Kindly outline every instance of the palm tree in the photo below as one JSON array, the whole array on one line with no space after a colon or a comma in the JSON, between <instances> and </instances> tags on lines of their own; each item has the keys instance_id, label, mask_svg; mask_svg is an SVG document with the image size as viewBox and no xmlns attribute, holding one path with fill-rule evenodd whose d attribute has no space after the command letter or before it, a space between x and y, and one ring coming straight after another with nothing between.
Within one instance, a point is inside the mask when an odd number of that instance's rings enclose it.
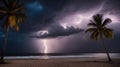
<instances>
[{"instance_id":1,"label":"palm tree","mask_svg":"<svg viewBox=\"0 0 120 67\"><path fill-rule=\"evenodd\" d=\"M100 39L102 42L106 53L108 58L108 61L111 62L112 61L108 52L107 46L105 45L104 40L105 36L107 38L112 38L113 36L113 30L105 26L112 22L110 18L106 18L104 19L102 14L96 14L95 16L94 14L92 21L91 19L89 24L88 22L88 26L92 26L90 28L86 30L86 32L90 32L91 34L90 38L94 40L96 40Z\"/></svg>"},{"instance_id":2,"label":"palm tree","mask_svg":"<svg viewBox=\"0 0 120 67\"><path fill-rule=\"evenodd\" d=\"M1 57L1 62L4 62L4 52L6 47L8 36L9 28L16 29L18 32L19 30L19 25L20 23L24 23L25 18L24 7L19 1L20 0L0 0L0 5L1 3L0 8L0 20L4 21L3 22L3 27L6 31L6 35L5 38L3 46L2 44Z\"/></svg>"}]
</instances>

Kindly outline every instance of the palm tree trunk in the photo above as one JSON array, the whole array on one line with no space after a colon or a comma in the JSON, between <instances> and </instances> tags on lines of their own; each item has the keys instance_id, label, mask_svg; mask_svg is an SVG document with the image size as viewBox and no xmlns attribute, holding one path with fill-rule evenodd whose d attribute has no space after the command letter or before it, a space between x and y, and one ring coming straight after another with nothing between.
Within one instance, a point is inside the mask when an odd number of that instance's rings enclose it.
<instances>
[{"instance_id":1,"label":"palm tree trunk","mask_svg":"<svg viewBox=\"0 0 120 67\"><path fill-rule=\"evenodd\" d=\"M109 53L107 49L107 45L106 47L104 40L102 38L102 41L105 51L107 55L109 63L110 62L112 62L111 58L110 57Z\"/></svg>"},{"instance_id":2,"label":"palm tree trunk","mask_svg":"<svg viewBox=\"0 0 120 67\"><path fill-rule=\"evenodd\" d=\"M1 62L4 63L4 60L5 50L8 38L9 27L7 27L6 31L6 35L4 40L4 44L2 45L1 54Z\"/></svg>"}]
</instances>

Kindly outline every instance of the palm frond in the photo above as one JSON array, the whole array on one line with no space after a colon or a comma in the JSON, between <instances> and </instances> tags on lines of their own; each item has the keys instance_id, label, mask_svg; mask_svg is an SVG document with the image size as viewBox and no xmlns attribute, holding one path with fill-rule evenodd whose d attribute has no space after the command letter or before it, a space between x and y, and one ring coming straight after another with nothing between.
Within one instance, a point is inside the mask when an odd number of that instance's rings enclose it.
<instances>
[{"instance_id":1,"label":"palm frond","mask_svg":"<svg viewBox=\"0 0 120 67\"><path fill-rule=\"evenodd\" d=\"M14 15L10 16L9 15L9 20L8 20L11 28L15 27L16 23L16 16Z\"/></svg>"},{"instance_id":2,"label":"palm frond","mask_svg":"<svg viewBox=\"0 0 120 67\"><path fill-rule=\"evenodd\" d=\"M0 14L4 14L7 13L7 8L5 6L1 5L0 6Z\"/></svg>"},{"instance_id":3,"label":"palm frond","mask_svg":"<svg viewBox=\"0 0 120 67\"><path fill-rule=\"evenodd\" d=\"M14 8L17 6L18 0L13 0L12 5L13 9Z\"/></svg>"},{"instance_id":4,"label":"palm frond","mask_svg":"<svg viewBox=\"0 0 120 67\"><path fill-rule=\"evenodd\" d=\"M17 12L25 10L26 9L22 6L17 6L19 7L14 8L12 12L15 13L13 12Z\"/></svg>"},{"instance_id":5,"label":"palm frond","mask_svg":"<svg viewBox=\"0 0 120 67\"><path fill-rule=\"evenodd\" d=\"M97 40L99 35L100 34L96 31L95 31L91 34L90 38L94 40Z\"/></svg>"},{"instance_id":6,"label":"palm frond","mask_svg":"<svg viewBox=\"0 0 120 67\"><path fill-rule=\"evenodd\" d=\"M88 22L88 26L92 26L92 28L88 28L85 32L90 32L91 34L90 38L95 40L99 39L103 39L104 35L106 38L112 38L114 36L113 31L112 29L106 27L106 25L112 22L111 19L107 18L103 21L103 15L101 14L96 14L95 16L94 14L92 21L91 19L89 24Z\"/></svg>"},{"instance_id":7,"label":"palm frond","mask_svg":"<svg viewBox=\"0 0 120 67\"><path fill-rule=\"evenodd\" d=\"M16 28L16 30L19 31L19 27L17 23Z\"/></svg>"},{"instance_id":8,"label":"palm frond","mask_svg":"<svg viewBox=\"0 0 120 67\"><path fill-rule=\"evenodd\" d=\"M106 27L105 26L105 30L113 31L114 30Z\"/></svg>"},{"instance_id":9,"label":"palm frond","mask_svg":"<svg viewBox=\"0 0 120 67\"><path fill-rule=\"evenodd\" d=\"M102 24L103 16L102 14L97 14L93 16L94 23L95 22L97 25L101 25Z\"/></svg>"},{"instance_id":10,"label":"palm frond","mask_svg":"<svg viewBox=\"0 0 120 67\"><path fill-rule=\"evenodd\" d=\"M85 31L86 33L89 32L93 32L97 30L96 28L90 28Z\"/></svg>"},{"instance_id":11,"label":"palm frond","mask_svg":"<svg viewBox=\"0 0 120 67\"><path fill-rule=\"evenodd\" d=\"M88 22L88 26L98 27L97 26L97 25L98 24L94 23L91 19L89 24Z\"/></svg>"},{"instance_id":12,"label":"palm frond","mask_svg":"<svg viewBox=\"0 0 120 67\"><path fill-rule=\"evenodd\" d=\"M18 22L20 22L24 23L25 21L23 20L25 20L27 16L23 13L17 13L16 16L18 19L17 23Z\"/></svg>"},{"instance_id":13,"label":"palm frond","mask_svg":"<svg viewBox=\"0 0 120 67\"><path fill-rule=\"evenodd\" d=\"M14 9L18 4L17 5L18 0L9 0L9 5L11 9Z\"/></svg>"},{"instance_id":14,"label":"palm frond","mask_svg":"<svg viewBox=\"0 0 120 67\"><path fill-rule=\"evenodd\" d=\"M106 26L108 24L112 22L113 21L109 18L108 18L104 20L102 26Z\"/></svg>"},{"instance_id":15,"label":"palm frond","mask_svg":"<svg viewBox=\"0 0 120 67\"><path fill-rule=\"evenodd\" d=\"M0 10L0 14L6 14L7 12L8 11L2 10Z\"/></svg>"},{"instance_id":16,"label":"palm frond","mask_svg":"<svg viewBox=\"0 0 120 67\"><path fill-rule=\"evenodd\" d=\"M7 8L2 7L4 6L0 6L1 7L0 10L0 17L2 18L3 13L5 17L6 15L7 17L6 18L7 20L3 23L3 27L6 28L9 26L9 27L13 29L14 27L18 32L19 28L19 23L24 23L24 21L26 17L25 13L24 12L24 8L25 10L24 5L20 4L21 3L17 0L2 0L2 2L5 6L6 5ZM9 7L7 7L7 6L8 6Z\"/></svg>"},{"instance_id":17,"label":"palm frond","mask_svg":"<svg viewBox=\"0 0 120 67\"><path fill-rule=\"evenodd\" d=\"M0 6L0 10L5 10L6 12L6 8L4 6Z\"/></svg>"},{"instance_id":18,"label":"palm frond","mask_svg":"<svg viewBox=\"0 0 120 67\"><path fill-rule=\"evenodd\" d=\"M9 6L8 0L0 0L2 1L4 6L8 8Z\"/></svg>"},{"instance_id":19,"label":"palm frond","mask_svg":"<svg viewBox=\"0 0 120 67\"><path fill-rule=\"evenodd\" d=\"M113 35L113 30L109 28L105 28L104 32L103 32L105 37L109 38L113 38L114 34Z\"/></svg>"}]
</instances>

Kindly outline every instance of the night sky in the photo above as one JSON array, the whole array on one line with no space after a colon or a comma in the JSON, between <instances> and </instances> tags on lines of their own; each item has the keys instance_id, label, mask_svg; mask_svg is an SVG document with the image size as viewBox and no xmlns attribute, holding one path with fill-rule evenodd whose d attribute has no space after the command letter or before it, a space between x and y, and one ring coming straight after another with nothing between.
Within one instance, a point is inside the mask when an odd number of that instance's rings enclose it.
<instances>
[{"instance_id":1,"label":"night sky","mask_svg":"<svg viewBox=\"0 0 120 67\"><path fill-rule=\"evenodd\" d=\"M90 34L86 34L85 31L88 28L87 25L90 21L92 18L92 16L98 13L104 15L104 18L110 18L112 21L112 23L107 26L113 29L114 29L114 38L109 40L105 39L106 45L108 46L109 52L120 52L120 8L120 0L21 0L21 2L25 5L26 9L25 14L26 12L27 17L26 22L24 25L20 25L20 31L18 32L11 30L9 32L8 41L6 51L10 53L90 53L97 52L101 53L104 52L104 49L102 44L100 40L98 42L89 38ZM4 44L3 43L3 40L5 36L5 32L1 25L0 27L0 45ZM2 23L2 21L0 21L0 26Z\"/></svg>"}]
</instances>

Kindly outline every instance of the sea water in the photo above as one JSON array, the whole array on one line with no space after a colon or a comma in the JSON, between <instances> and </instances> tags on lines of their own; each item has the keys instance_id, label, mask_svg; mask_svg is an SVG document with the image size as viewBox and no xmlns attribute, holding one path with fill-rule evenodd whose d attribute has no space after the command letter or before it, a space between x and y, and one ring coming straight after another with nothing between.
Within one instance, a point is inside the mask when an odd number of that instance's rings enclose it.
<instances>
[{"instance_id":1,"label":"sea water","mask_svg":"<svg viewBox=\"0 0 120 67\"><path fill-rule=\"evenodd\" d=\"M106 58L107 57L106 53L83 53L85 54L75 55L62 55L58 56L60 55L55 56L54 54L54 56L50 55L51 56L47 55L33 56L32 55L30 56L5 56L5 59L54 59L67 58ZM120 53L109 53L111 58L120 58Z\"/></svg>"}]
</instances>

